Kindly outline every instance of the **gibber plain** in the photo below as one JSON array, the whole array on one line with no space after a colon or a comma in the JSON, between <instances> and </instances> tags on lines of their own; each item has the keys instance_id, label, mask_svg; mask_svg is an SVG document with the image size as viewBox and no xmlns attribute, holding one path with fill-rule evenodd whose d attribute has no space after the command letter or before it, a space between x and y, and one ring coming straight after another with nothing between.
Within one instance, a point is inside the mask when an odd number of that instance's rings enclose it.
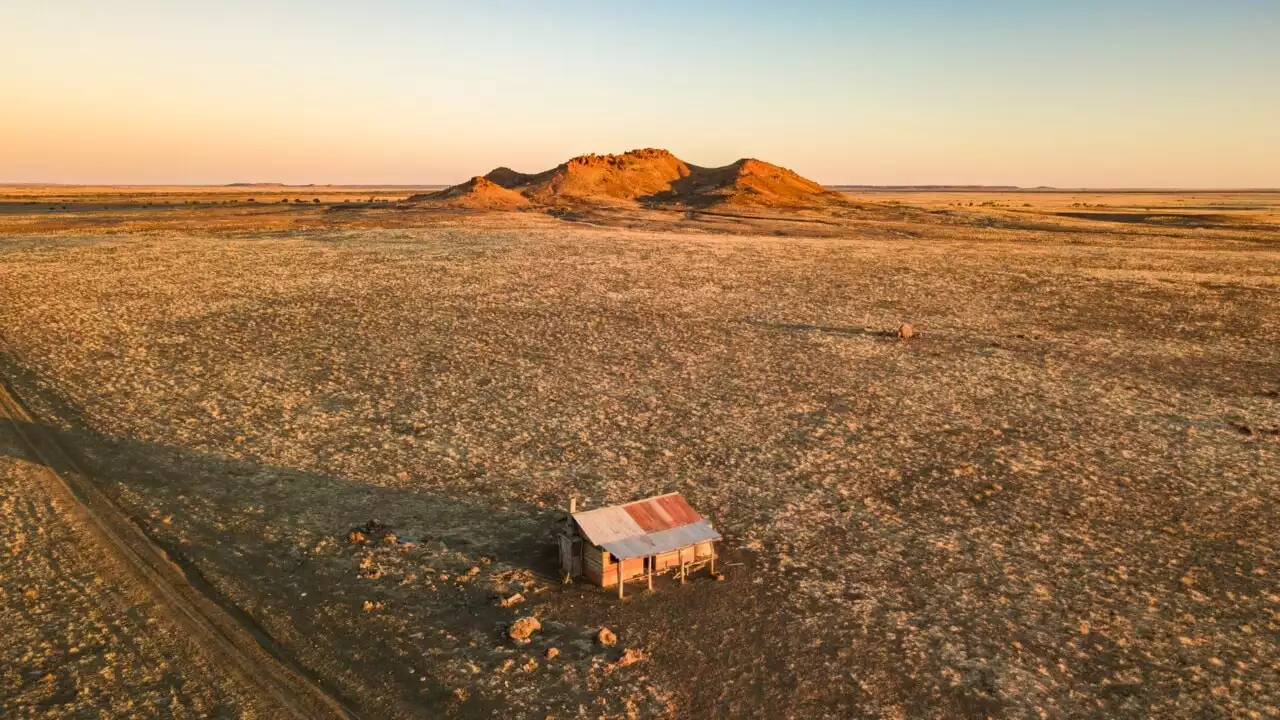
<instances>
[{"instance_id":1,"label":"gibber plain","mask_svg":"<svg viewBox=\"0 0 1280 720\"><path fill-rule=\"evenodd\" d=\"M763 161L698 168L662 150L578 157L544 173L494 172L451 188L248 185L208 187L0 187L0 369L12 400L0 445L0 532L7 561L0 579L0 714L268 717L279 709L252 687L252 665L233 665L155 585L167 583L219 610L337 714L366 717L1277 717L1280 709L1280 192L824 187ZM588 509L678 491L720 531L718 581L705 572L614 593L561 575L552 530L573 498ZM159 580L130 569L101 534L102 512L127 521L113 531L160 550L174 571ZM57 483L71 474L102 494L96 502ZM533 617L540 629L513 643L512 624Z\"/></svg>"}]
</instances>

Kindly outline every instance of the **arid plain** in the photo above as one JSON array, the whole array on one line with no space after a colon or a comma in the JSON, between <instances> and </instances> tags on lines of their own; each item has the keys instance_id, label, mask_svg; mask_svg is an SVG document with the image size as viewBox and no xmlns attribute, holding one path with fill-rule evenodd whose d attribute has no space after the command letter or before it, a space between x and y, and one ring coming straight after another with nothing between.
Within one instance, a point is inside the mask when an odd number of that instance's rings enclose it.
<instances>
[{"instance_id":1,"label":"arid plain","mask_svg":"<svg viewBox=\"0 0 1280 720\"><path fill-rule=\"evenodd\" d=\"M242 675L181 637L182 618L122 569L18 434L55 441L128 521L345 713L366 717L1280 717L1280 193L847 189L823 208L670 206L655 202L474 209L418 188L253 187L201 188L0 187L0 371L30 416L0 428L3 627L0 714L275 715ZM679 490L722 531L725 581L663 582L620 603L608 590L560 581L550 528L573 495L594 507ZM391 527L397 542L353 542L350 531L374 519ZM531 645L512 645L505 628L521 615L541 620ZM616 647L594 642L600 626L618 634ZM616 665L625 648L641 652L639 663ZM919 336L899 341L902 322Z\"/></svg>"}]
</instances>

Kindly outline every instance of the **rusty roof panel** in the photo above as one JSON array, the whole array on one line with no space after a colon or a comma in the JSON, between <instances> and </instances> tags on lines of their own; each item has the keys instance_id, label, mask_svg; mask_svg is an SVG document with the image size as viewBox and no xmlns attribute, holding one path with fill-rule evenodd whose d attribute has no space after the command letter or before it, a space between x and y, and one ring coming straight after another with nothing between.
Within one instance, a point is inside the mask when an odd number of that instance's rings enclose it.
<instances>
[{"instance_id":1,"label":"rusty roof panel","mask_svg":"<svg viewBox=\"0 0 1280 720\"><path fill-rule=\"evenodd\" d=\"M701 516L689 505L681 495L676 494L657 497L653 500L671 517L671 528L703 520Z\"/></svg>"},{"instance_id":2,"label":"rusty roof panel","mask_svg":"<svg viewBox=\"0 0 1280 720\"><path fill-rule=\"evenodd\" d=\"M670 524L666 522L654 511L656 503L649 501L643 501L622 506L624 509L646 533L654 532L670 528Z\"/></svg>"},{"instance_id":3,"label":"rusty roof panel","mask_svg":"<svg viewBox=\"0 0 1280 720\"><path fill-rule=\"evenodd\" d=\"M679 494L673 493L629 503L622 506L646 532L655 532L685 525L702 519Z\"/></svg>"},{"instance_id":4,"label":"rusty roof panel","mask_svg":"<svg viewBox=\"0 0 1280 720\"><path fill-rule=\"evenodd\" d=\"M707 520L698 520L697 522L653 533L615 540L600 545L606 550L619 559L625 559L648 556L672 551L710 541L722 539Z\"/></svg>"},{"instance_id":5,"label":"rusty roof panel","mask_svg":"<svg viewBox=\"0 0 1280 720\"><path fill-rule=\"evenodd\" d=\"M700 523L711 533L716 532L677 492L636 501L620 506L614 506L576 513L573 517L585 537L594 545L607 548L614 544L627 548L628 553L642 548L664 546L685 537L678 533L668 534ZM690 538L704 530L689 530ZM702 540L692 540L679 547L695 544ZM642 554L668 551L659 549ZM626 555L621 557L636 557L636 555ZM661 536L658 540L651 539Z\"/></svg>"},{"instance_id":6,"label":"rusty roof panel","mask_svg":"<svg viewBox=\"0 0 1280 720\"><path fill-rule=\"evenodd\" d=\"M646 502L646 506L650 509L650 512L657 516L662 524L662 529L667 529L681 525L686 523L679 522L667 511L662 502L667 496L662 496L653 498Z\"/></svg>"}]
</instances>

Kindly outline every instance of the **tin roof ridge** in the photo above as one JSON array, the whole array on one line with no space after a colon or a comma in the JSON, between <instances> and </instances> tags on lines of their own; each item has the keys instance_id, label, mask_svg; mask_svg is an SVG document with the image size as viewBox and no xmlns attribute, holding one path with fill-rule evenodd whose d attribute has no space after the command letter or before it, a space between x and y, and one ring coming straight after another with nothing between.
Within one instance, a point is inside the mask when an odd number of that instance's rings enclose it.
<instances>
[{"instance_id":1,"label":"tin roof ridge","mask_svg":"<svg viewBox=\"0 0 1280 720\"><path fill-rule=\"evenodd\" d=\"M648 496L634 500L607 505L603 505L594 508L579 510L571 514L572 518L583 514L613 508L623 508L632 505L646 502L674 495L681 495L680 491L672 491L656 495Z\"/></svg>"}]
</instances>

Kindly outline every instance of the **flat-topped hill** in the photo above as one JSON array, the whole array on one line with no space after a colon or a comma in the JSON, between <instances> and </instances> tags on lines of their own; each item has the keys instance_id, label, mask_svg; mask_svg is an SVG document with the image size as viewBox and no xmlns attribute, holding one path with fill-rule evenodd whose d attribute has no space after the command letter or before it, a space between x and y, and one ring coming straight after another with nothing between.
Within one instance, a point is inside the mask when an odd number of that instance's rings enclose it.
<instances>
[{"instance_id":1,"label":"flat-topped hill","mask_svg":"<svg viewBox=\"0 0 1280 720\"><path fill-rule=\"evenodd\" d=\"M576 157L550 170L531 177L518 188L530 199L547 204L566 201L636 200L670 190L673 183L690 175L691 168L666 150L644 149L617 155L585 155Z\"/></svg>"}]
</instances>

